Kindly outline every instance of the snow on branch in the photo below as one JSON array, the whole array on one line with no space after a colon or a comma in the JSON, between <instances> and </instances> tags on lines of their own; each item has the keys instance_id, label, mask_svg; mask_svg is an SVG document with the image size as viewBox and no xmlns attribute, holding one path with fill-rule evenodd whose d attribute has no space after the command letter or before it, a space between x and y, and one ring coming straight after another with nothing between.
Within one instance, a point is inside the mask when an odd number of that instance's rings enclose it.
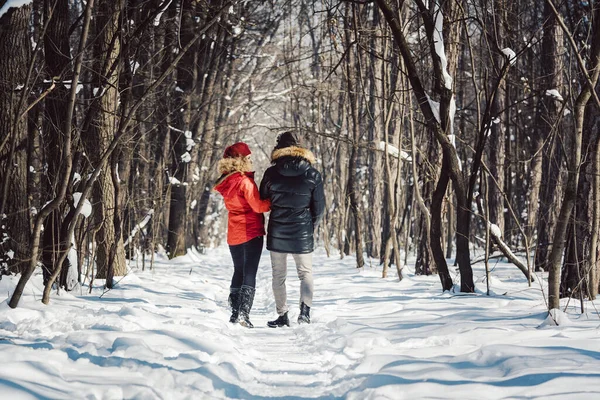
<instances>
[{"instance_id":1,"label":"snow on branch","mask_svg":"<svg viewBox=\"0 0 600 400\"><path fill-rule=\"evenodd\" d=\"M158 12L154 19L153 24L154 26L158 26L160 25L160 21L162 16L172 2L172 0L166 0L163 4L159 6Z\"/></svg>"},{"instance_id":2,"label":"snow on branch","mask_svg":"<svg viewBox=\"0 0 600 400\"><path fill-rule=\"evenodd\" d=\"M128 245L130 241L134 238L138 231L142 230L148 223L154 213L154 209L150 209L147 213L143 220L136 225L132 230L124 244L125 246Z\"/></svg>"},{"instance_id":3,"label":"snow on branch","mask_svg":"<svg viewBox=\"0 0 600 400\"><path fill-rule=\"evenodd\" d=\"M500 250L505 256L510 261L527 277L529 277L530 281L534 282L535 280L533 275L530 276L527 266L524 265L512 251L508 245L502 240L502 232L498 225L488 222L490 230L491 237L493 241L497 245Z\"/></svg>"},{"instance_id":4,"label":"snow on branch","mask_svg":"<svg viewBox=\"0 0 600 400\"><path fill-rule=\"evenodd\" d=\"M517 56L515 52L511 49L509 48L505 48L500 51L508 58L510 65L514 65L516 62Z\"/></svg>"},{"instance_id":5,"label":"snow on branch","mask_svg":"<svg viewBox=\"0 0 600 400\"><path fill-rule=\"evenodd\" d=\"M548 96L552 97L557 100L563 103L564 99L561 95L557 89L548 89L550 90L546 90L545 95Z\"/></svg>"},{"instance_id":6,"label":"snow on branch","mask_svg":"<svg viewBox=\"0 0 600 400\"><path fill-rule=\"evenodd\" d=\"M86 218L90 216L92 212L92 206L89 200L88 199L84 199L84 201L83 206L81 210L81 214ZM73 193L74 206L75 208L78 206L81 199L82 193L80 192L77 192Z\"/></svg>"},{"instance_id":7,"label":"snow on branch","mask_svg":"<svg viewBox=\"0 0 600 400\"><path fill-rule=\"evenodd\" d=\"M297 88L294 87L284 89L279 92L269 92L259 96L252 98L252 100L248 100L244 101L239 105L228 113L227 117L232 117L240 111L246 106L251 103L253 104L258 103L264 101L272 100L280 98L284 96Z\"/></svg>"},{"instance_id":8,"label":"snow on branch","mask_svg":"<svg viewBox=\"0 0 600 400\"><path fill-rule=\"evenodd\" d=\"M169 183L172 185L176 186L180 185L187 186L187 183L183 183L175 177L173 176L169 176L168 179Z\"/></svg>"},{"instance_id":9,"label":"snow on branch","mask_svg":"<svg viewBox=\"0 0 600 400\"><path fill-rule=\"evenodd\" d=\"M435 51L438 56L440 60L443 77L444 84L446 88L450 90L452 89L453 79L448 72L447 69L448 62L445 54L445 50L443 38L443 15L440 8L439 2L436 0L433 5L434 9L435 26L433 32L433 39Z\"/></svg>"},{"instance_id":10,"label":"snow on branch","mask_svg":"<svg viewBox=\"0 0 600 400\"><path fill-rule=\"evenodd\" d=\"M397 158L400 156L402 160L411 162L410 161L412 160L410 155L404 151L400 151L397 147L389 143L387 143L387 153L391 156L395 158ZM384 141L380 141L378 147L378 149L385 152L386 146L386 142Z\"/></svg>"},{"instance_id":11,"label":"snow on branch","mask_svg":"<svg viewBox=\"0 0 600 400\"><path fill-rule=\"evenodd\" d=\"M441 122L440 113L440 103L433 100L432 100L430 96L426 93L426 96L432 112L437 122L439 123Z\"/></svg>"},{"instance_id":12,"label":"snow on branch","mask_svg":"<svg viewBox=\"0 0 600 400\"><path fill-rule=\"evenodd\" d=\"M454 136L454 123L456 111L456 103L454 95L453 94L450 100L448 114L449 112L449 122L450 134ZM455 148L456 147L456 143L453 143Z\"/></svg>"}]
</instances>

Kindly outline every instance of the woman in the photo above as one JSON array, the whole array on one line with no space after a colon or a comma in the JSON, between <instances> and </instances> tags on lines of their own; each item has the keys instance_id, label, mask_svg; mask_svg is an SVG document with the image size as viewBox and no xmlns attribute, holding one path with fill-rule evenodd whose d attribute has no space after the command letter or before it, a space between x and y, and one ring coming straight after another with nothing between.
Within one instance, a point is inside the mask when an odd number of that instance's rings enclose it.
<instances>
[{"instance_id":1,"label":"woman","mask_svg":"<svg viewBox=\"0 0 600 400\"><path fill-rule=\"evenodd\" d=\"M238 323L251 329L253 326L249 319L249 315L253 302L255 291L256 275L263 245L263 237L265 233L263 212L269 211L271 203L267 200L261 200L254 178L250 156L251 152L246 143L239 142L230 146L225 150L223 158L218 162L218 170L221 175L214 188L223 196L228 213L228 222L227 239L234 265L234 271L230 288L229 303L232 309L231 323Z\"/></svg>"}]
</instances>

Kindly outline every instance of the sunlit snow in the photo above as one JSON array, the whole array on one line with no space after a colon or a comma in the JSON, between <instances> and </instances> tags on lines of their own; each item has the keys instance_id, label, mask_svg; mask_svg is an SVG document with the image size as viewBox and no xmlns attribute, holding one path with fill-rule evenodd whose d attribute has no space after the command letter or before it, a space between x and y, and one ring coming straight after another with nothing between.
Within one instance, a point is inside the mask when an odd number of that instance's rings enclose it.
<instances>
[{"instance_id":1,"label":"sunlit snow","mask_svg":"<svg viewBox=\"0 0 600 400\"><path fill-rule=\"evenodd\" d=\"M411 262L404 269L405 278L399 283L393 267L389 277L383 280L377 261L368 259L365 269L356 269L354 257L326 256L321 248L314 256L315 290L311 325L297 325L299 286L294 267L288 269L288 296L292 327L271 329L265 323L275 317L268 252L264 250L257 279L257 291L251 318L257 328L249 329L228 323L227 297L232 269L228 248L220 247L202 255L193 252L170 261L160 254L152 271L146 256L144 272L141 259L132 262L127 277L117 277L116 288L104 293L102 280L96 280L90 295L87 281L76 292L54 292L49 306L41 304L42 278L39 271L32 278L17 309L10 309L6 301L16 286L16 277L4 277L0 282L0 293L5 294L0 310L0 399L58 398L137 399L428 399L594 399L600 397L600 323L597 310L600 304L586 302L586 312L580 315L578 299L563 300L563 310L549 316L544 301L545 280L528 287L523 274L511 265L493 259L491 295L486 297L483 264L474 265L474 277L479 290L474 294L441 291L438 276L414 276ZM460 281L451 267L454 282Z\"/></svg>"}]
</instances>

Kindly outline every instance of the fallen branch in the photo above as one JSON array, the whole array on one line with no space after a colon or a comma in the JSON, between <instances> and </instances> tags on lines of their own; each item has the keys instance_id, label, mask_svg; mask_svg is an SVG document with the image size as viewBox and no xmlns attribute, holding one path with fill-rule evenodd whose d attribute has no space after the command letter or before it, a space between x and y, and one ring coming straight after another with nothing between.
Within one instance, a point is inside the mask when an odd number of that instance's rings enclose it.
<instances>
[{"instance_id":1,"label":"fallen branch","mask_svg":"<svg viewBox=\"0 0 600 400\"><path fill-rule=\"evenodd\" d=\"M518 269L522 271L524 275L528 278L529 282L534 282L535 280L533 275L530 275L527 266L522 263L516 256L512 251L508 245L502 240L501 236L501 232L497 225L492 224L486 220L486 223L490 224L490 235L492 241L510 262L514 264ZM483 215L481 211L483 207L482 208L481 201L481 195L477 195L477 204L479 215Z\"/></svg>"}]
</instances>

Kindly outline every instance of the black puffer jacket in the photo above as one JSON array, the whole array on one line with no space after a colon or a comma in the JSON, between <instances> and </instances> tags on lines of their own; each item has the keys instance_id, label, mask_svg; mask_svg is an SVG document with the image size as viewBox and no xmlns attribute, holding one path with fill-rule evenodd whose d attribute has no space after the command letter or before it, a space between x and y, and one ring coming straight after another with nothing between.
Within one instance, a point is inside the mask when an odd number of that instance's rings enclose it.
<instances>
[{"instance_id":1,"label":"black puffer jacket","mask_svg":"<svg viewBox=\"0 0 600 400\"><path fill-rule=\"evenodd\" d=\"M272 155L273 165L266 170L260 185L260 194L262 199L269 199L271 203L271 211L268 224L267 249L276 252L298 254L311 253L314 249L314 230L322 215L325 207L323 184L321 174L312 165L315 161L313 154L309 150L293 146L275 150Z\"/></svg>"}]
</instances>

